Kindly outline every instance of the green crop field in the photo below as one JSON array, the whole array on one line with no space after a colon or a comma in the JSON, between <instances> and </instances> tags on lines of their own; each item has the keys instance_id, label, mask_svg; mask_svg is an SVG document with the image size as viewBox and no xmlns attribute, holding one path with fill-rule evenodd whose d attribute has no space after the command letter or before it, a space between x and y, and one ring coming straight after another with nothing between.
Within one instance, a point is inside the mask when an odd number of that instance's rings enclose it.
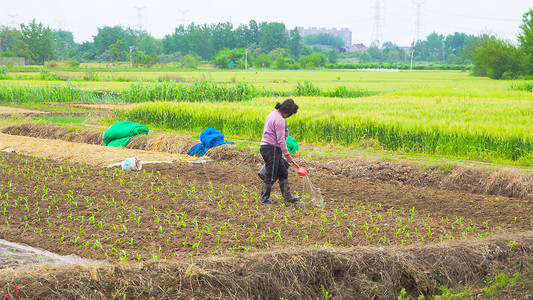
<instances>
[{"instance_id":1,"label":"green crop field","mask_svg":"<svg viewBox=\"0 0 533 300\"><path fill-rule=\"evenodd\" d=\"M328 70L317 71L163 71L100 72L123 78L124 74L141 81L129 82L104 81L100 82L84 82L4 80L0 92L0 102L151 102L117 113L116 119L125 118L163 129L199 132L208 127L214 127L235 138L259 139L264 118L277 102L292 96L300 106L300 112L288 121L292 135L305 143L356 147L371 141L381 149L414 153L422 153L521 165L530 165L533 161L533 123L531 119L533 108L533 92L512 90L511 85L521 82L499 81L470 76L466 73L458 71L373 72ZM173 81L158 81L157 78L173 78L183 79L177 83Z\"/></svg>"},{"instance_id":2,"label":"green crop field","mask_svg":"<svg viewBox=\"0 0 533 300\"><path fill-rule=\"evenodd\" d=\"M210 295L236 294L226 280L243 280L235 285L257 295L250 280L258 277L260 287L278 280L281 287L295 288L291 280L298 277L307 292L309 283L320 282L311 299L335 295L349 283L361 289L361 293L385 299L445 295L488 295L497 280L509 280L502 287L523 285L518 279L531 283L531 263L532 194L533 134L533 97L531 81L508 81L474 77L460 71L371 72L330 70L308 71L137 70L42 70L29 68L0 80L0 147L10 147L18 153L0 153L0 232L2 239L61 254L76 254L83 258L109 262L109 276L102 267L68 269L58 276L54 268L8 273L27 298L39 298L41 287L57 294L49 285L72 291L74 287L87 287L84 296L108 285L107 297L139 298L137 291L154 291L155 298L189 298ZM287 121L291 135L301 144L295 160L310 171L308 176L300 178L294 170L289 171L292 191L306 200L296 204L284 203L277 189L271 194L276 204L260 205L261 182L256 174L263 163L257 151L267 113L286 98L293 98L301 109ZM148 125L151 134L135 137L125 149L112 149L124 156L156 154L166 158L135 172L97 166L96 161L110 156L110 149L101 146L103 130L123 119ZM185 155L205 128L214 127L235 144L210 149L205 159ZM5 251L3 260L16 266L23 265L14 248ZM184 160L166 161L170 154L184 156ZM97 155L88 145L103 151Z\"/></svg>"}]
</instances>

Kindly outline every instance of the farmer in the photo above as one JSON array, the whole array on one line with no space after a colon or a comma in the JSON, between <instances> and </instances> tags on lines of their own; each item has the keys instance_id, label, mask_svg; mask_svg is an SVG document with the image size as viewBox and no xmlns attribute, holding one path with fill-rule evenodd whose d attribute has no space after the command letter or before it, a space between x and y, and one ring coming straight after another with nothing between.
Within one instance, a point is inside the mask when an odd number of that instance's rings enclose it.
<instances>
[{"instance_id":1,"label":"farmer","mask_svg":"<svg viewBox=\"0 0 533 300\"><path fill-rule=\"evenodd\" d=\"M299 201L302 198L291 194L290 186L288 178L288 169L289 163L295 163L288 150L286 143L289 133L285 119L291 116L297 112L298 108L293 99L288 99L281 103L277 103L274 110L266 117L263 134L260 147L260 152L265 162L266 174L262 184L261 197L262 204L272 204L276 202L269 199L271 194L271 190L274 183L279 179L279 185L284 201L291 203Z\"/></svg>"}]
</instances>

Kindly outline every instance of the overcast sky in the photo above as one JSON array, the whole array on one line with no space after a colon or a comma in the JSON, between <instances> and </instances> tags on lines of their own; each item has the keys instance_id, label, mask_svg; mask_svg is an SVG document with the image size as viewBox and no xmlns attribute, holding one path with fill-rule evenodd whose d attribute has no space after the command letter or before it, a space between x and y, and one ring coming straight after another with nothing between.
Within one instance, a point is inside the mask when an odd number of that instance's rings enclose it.
<instances>
[{"instance_id":1,"label":"overcast sky","mask_svg":"<svg viewBox=\"0 0 533 300\"><path fill-rule=\"evenodd\" d=\"M73 32L76 42L91 41L99 27L120 25L136 29L140 26L158 39L172 33L177 26L193 22L197 24L213 24L230 21L235 28L242 24L248 24L252 19L258 22L283 22L289 30L299 26L307 27L346 28L351 29L353 43L363 43L368 46L373 40L390 41L401 46L410 45L419 32L422 38L433 32L446 35L456 32L463 32L469 34L493 33L514 43L519 32L523 14L533 8L533 0L344 0L268 0L264 1L248 0L190 0L186 1L160 0L0 0L0 24L19 27L20 23L28 23L35 19L53 29L61 29Z\"/></svg>"}]
</instances>

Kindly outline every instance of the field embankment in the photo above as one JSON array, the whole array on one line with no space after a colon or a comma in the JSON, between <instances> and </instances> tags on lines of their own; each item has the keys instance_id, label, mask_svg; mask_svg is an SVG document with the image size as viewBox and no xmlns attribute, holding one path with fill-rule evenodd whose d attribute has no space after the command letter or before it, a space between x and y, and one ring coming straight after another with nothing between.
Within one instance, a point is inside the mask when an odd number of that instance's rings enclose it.
<instances>
[{"instance_id":1,"label":"field embankment","mask_svg":"<svg viewBox=\"0 0 533 300\"><path fill-rule=\"evenodd\" d=\"M328 299L396 299L403 288L411 296L423 295L428 296L440 294L440 287L458 288L469 287L465 298L491 298L484 287L486 278L493 278L502 272L532 274L529 268L533 263L533 236L529 234L507 236L514 241L512 246L506 238L489 239L482 242L467 241L421 247L385 247L325 248L298 250L281 250L219 258L209 258L186 261L154 262L112 265L96 264L92 266L75 266L44 268L32 271L4 271L4 278L11 278L18 284L19 296L23 298L101 299L118 298L197 299ZM511 290L505 286L498 291L498 298L531 297L531 283L520 281L513 284ZM2 285L2 290L14 295L15 289L12 281Z\"/></svg>"}]
</instances>

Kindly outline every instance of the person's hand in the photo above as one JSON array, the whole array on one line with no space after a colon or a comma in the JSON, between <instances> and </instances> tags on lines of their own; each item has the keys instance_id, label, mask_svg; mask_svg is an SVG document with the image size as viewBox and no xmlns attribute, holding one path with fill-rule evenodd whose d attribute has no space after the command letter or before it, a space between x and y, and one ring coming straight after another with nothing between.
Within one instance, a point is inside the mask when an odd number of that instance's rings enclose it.
<instances>
[{"instance_id":1,"label":"person's hand","mask_svg":"<svg viewBox=\"0 0 533 300\"><path fill-rule=\"evenodd\" d=\"M296 165L296 164L291 155L289 154L288 153L285 157L288 162L293 164Z\"/></svg>"}]
</instances>

